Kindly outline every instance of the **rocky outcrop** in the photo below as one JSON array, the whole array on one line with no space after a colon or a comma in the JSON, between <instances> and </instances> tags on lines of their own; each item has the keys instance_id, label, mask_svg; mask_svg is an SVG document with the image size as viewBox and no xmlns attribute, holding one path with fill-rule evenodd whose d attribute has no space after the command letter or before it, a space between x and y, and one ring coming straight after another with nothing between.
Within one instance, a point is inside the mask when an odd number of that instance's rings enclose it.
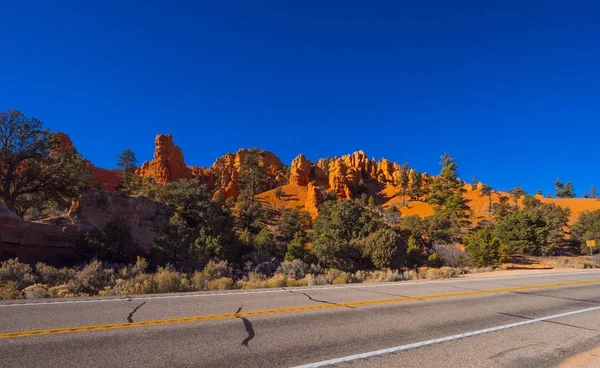
<instances>
[{"instance_id":1,"label":"rocky outcrop","mask_svg":"<svg viewBox=\"0 0 600 368\"><path fill-rule=\"evenodd\" d=\"M290 178L289 182L293 185L307 186L309 184L310 180L311 163L302 153L293 160L290 169Z\"/></svg>"},{"instance_id":2,"label":"rocky outcrop","mask_svg":"<svg viewBox=\"0 0 600 368\"><path fill-rule=\"evenodd\" d=\"M28 222L20 218L0 204L0 261L12 258L18 258L23 262L32 264L39 261L45 262L49 264L62 265L72 262L74 258L74 251L77 240L80 236L79 227L75 225L56 225Z\"/></svg>"},{"instance_id":3,"label":"rocky outcrop","mask_svg":"<svg viewBox=\"0 0 600 368\"><path fill-rule=\"evenodd\" d=\"M214 175L220 179L217 184L220 188L215 194L215 196L219 195L226 199L238 197L240 189L239 180L242 169L250 150L246 149L242 149L234 153L229 153L222 157L217 159L210 170ZM265 190L273 189L285 183L285 176L283 172L283 162L271 152L267 151L258 151L258 164L265 169L266 179Z\"/></svg>"},{"instance_id":4,"label":"rocky outcrop","mask_svg":"<svg viewBox=\"0 0 600 368\"><path fill-rule=\"evenodd\" d=\"M377 165L377 181L383 183L387 183L394 184L400 182L400 166L396 163L389 161L388 159L382 158Z\"/></svg>"},{"instance_id":5,"label":"rocky outcrop","mask_svg":"<svg viewBox=\"0 0 600 368\"><path fill-rule=\"evenodd\" d=\"M136 171L139 176L152 178L157 184L166 184L167 182L174 181L181 179L188 179L192 178L192 170L186 166L181 148L177 146L173 143L173 136L169 134L158 134L155 139L155 149L153 161L143 163L142 167Z\"/></svg>"},{"instance_id":6,"label":"rocky outcrop","mask_svg":"<svg viewBox=\"0 0 600 368\"><path fill-rule=\"evenodd\" d=\"M307 192L305 204L305 209L310 215L314 220L318 214L318 210L323 201L323 197L320 189L316 186L314 182L309 182L307 188Z\"/></svg>"},{"instance_id":7,"label":"rocky outcrop","mask_svg":"<svg viewBox=\"0 0 600 368\"><path fill-rule=\"evenodd\" d=\"M348 172L345 162L337 158L330 161L329 166L329 187L336 195L338 199L352 198L353 197L352 193L348 184L353 174L351 173L349 179Z\"/></svg>"},{"instance_id":8,"label":"rocky outcrop","mask_svg":"<svg viewBox=\"0 0 600 368\"><path fill-rule=\"evenodd\" d=\"M97 190L91 190L75 199L69 212L70 220L84 232L96 228L100 229L113 220L125 222L130 228L134 242L144 250L149 251L154 239L162 227L168 223L171 212L170 207L160 202L142 196L136 197L118 194L109 193Z\"/></svg>"},{"instance_id":9,"label":"rocky outcrop","mask_svg":"<svg viewBox=\"0 0 600 368\"><path fill-rule=\"evenodd\" d=\"M142 167L135 172L138 176L152 178L156 183L163 184L182 179L198 178L200 182L211 188L218 188L214 197L221 196L225 199L238 197L240 191L239 184L239 178L243 165L250 150L242 149L234 153L229 153L217 159L213 165L209 168L190 166L186 166L181 149L173 143L173 135L158 135L155 140L155 153L152 161L143 163ZM259 165L265 169L266 175L266 189L272 189L285 183L285 176L283 172L283 164L279 158L269 151L259 151L258 156Z\"/></svg>"}]
</instances>

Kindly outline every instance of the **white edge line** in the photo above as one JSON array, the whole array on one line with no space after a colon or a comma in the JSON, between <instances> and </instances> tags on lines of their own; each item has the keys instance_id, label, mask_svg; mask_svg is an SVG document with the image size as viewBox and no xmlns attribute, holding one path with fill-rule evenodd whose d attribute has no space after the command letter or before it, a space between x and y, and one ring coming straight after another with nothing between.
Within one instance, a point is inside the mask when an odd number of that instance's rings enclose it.
<instances>
[{"instance_id":1,"label":"white edge line","mask_svg":"<svg viewBox=\"0 0 600 368\"><path fill-rule=\"evenodd\" d=\"M584 309L538 318L529 320L480 330L472 331L455 335L405 345L348 356L294 367L295 368L313 368L326 366L368 358L407 350L440 343L488 333L548 320L554 319L577 314L600 310L600 306Z\"/></svg>"},{"instance_id":2,"label":"white edge line","mask_svg":"<svg viewBox=\"0 0 600 368\"><path fill-rule=\"evenodd\" d=\"M288 289L241 291L221 293L185 294L155 296L135 297L128 297L105 299L73 300L56 301L48 302L39 302L4 304L0 304L0 308L5 307L17 307L66 304L96 303L109 302L126 302L140 300L205 297L218 296L230 296L254 294L290 292L287 290L298 291L313 291L339 289L350 288L346 285L340 285L338 286L332 286L296 287L292 287ZM461 278L431 281L408 281L386 282L373 284L363 283L350 284L352 289L356 289L380 287L390 287L416 285L438 284L475 281L516 279L537 277L564 276L581 275L587 273L598 273L598 270L585 270L574 272L563 272L543 273L531 275L499 276Z\"/></svg>"}]
</instances>

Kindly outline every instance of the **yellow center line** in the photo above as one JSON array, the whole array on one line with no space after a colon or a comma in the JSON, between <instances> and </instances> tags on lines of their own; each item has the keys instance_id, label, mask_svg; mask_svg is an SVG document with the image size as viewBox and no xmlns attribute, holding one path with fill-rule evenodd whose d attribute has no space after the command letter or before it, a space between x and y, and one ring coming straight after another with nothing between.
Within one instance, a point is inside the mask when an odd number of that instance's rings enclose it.
<instances>
[{"instance_id":1,"label":"yellow center line","mask_svg":"<svg viewBox=\"0 0 600 368\"><path fill-rule=\"evenodd\" d=\"M590 280L588 281L581 281L514 287L497 289L481 290L419 296L349 302L334 304L323 304L265 310L260 310L236 313L232 313L196 316L143 321L128 323L105 324L60 328L56 328L41 330L32 330L0 333L0 339L45 335L59 334L81 332L126 328L150 326L191 322L196 322L219 319L229 319L233 318L275 314L338 308L347 307L353 307L411 301L416 301L478 295L503 293L536 289L541 289L582 285L587 285L600 283L600 280Z\"/></svg>"}]
</instances>

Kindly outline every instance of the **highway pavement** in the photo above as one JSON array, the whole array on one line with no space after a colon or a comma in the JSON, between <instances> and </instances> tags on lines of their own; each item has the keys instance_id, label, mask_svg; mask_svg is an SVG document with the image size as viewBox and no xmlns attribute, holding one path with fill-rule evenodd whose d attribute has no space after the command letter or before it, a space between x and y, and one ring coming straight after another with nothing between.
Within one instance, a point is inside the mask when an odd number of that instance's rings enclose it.
<instances>
[{"instance_id":1,"label":"highway pavement","mask_svg":"<svg viewBox=\"0 0 600 368\"><path fill-rule=\"evenodd\" d=\"M359 367L553 367L572 356L600 345L600 271L592 270L559 271L531 271L526 274L461 278L446 280L215 292L99 298L22 300L0 302L0 367L316 367L320 366Z\"/></svg>"}]
</instances>

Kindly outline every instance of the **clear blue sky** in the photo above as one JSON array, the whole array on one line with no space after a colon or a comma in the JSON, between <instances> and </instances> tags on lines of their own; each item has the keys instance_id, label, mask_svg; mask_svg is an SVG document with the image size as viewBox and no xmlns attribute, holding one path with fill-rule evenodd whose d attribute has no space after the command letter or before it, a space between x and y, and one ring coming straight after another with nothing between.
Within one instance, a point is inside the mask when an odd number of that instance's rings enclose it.
<instances>
[{"instance_id":1,"label":"clear blue sky","mask_svg":"<svg viewBox=\"0 0 600 368\"><path fill-rule=\"evenodd\" d=\"M120 150L131 146L141 162L151 159L155 134L171 133L182 148L188 165L210 166L216 157L239 148L256 146L276 152L287 164L300 152L312 159L345 154L362 149L370 156L408 163L420 170L437 174L440 153L450 152L457 160L461 177L469 181L475 173L479 179L500 189L520 185L532 193L537 188L551 193L555 178L573 182L578 195L600 183L598 145L600 114L600 4L596 1L254 1L71 1L13 1L0 4L0 110L15 108L43 120L51 130L68 132L78 149L97 166L113 167Z\"/></svg>"}]
</instances>

